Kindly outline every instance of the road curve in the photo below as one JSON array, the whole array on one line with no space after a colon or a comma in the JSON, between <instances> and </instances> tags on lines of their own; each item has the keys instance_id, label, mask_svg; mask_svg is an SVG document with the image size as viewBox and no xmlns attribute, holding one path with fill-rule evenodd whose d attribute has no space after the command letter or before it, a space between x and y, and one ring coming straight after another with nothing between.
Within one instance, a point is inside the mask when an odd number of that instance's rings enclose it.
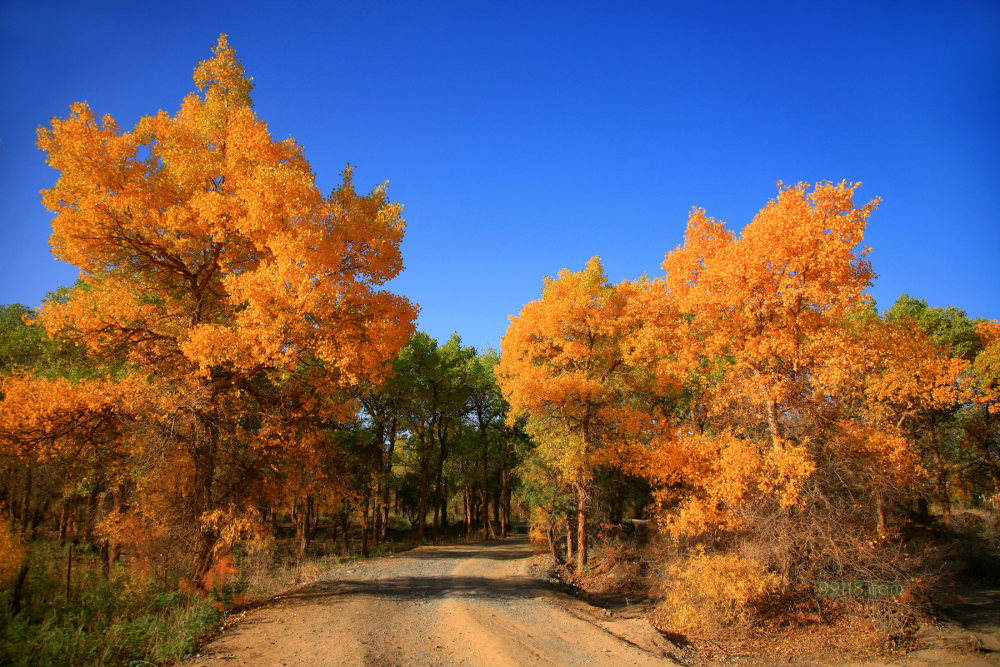
<instances>
[{"instance_id":1,"label":"road curve","mask_svg":"<svg viewBox=\"0 0 1000 667\"><path fill-rule=\"evenodd\" d=\"M590 664L643 665L672 663L667 656L673 647L641 619L617 619L556 590L549 583L530 574L531 554L524 536L499 541L423 547L403 553L335 568L307 585L284 594L272 603L254 610L203 648L200 656L185 663L191 667L306 665L461 665Z\"/></svg>"}]
</instances>

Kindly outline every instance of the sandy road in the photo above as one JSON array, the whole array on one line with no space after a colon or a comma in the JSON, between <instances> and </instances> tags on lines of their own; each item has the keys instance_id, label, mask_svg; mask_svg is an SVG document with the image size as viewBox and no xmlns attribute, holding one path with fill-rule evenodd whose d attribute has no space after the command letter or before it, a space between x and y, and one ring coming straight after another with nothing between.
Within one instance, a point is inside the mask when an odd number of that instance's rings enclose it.
<instances>
[{"instance_id":1,"label":"sandy road","mask_svg":"<svg viewBox=\"0 0 1000 667\"><path fill-rule=\"evenodd\" d=\"M667 656L673 647L641 619L618 619L555 590L549 583L530 574L531 554L524 536L498 542L424 547L387 557L336 568L311 583L253 611L204 648L200 657L186 664L212 667L239 665L451 665L598 664L631 665L663 664L672 662Z\"/></svg>"}]
</instances>

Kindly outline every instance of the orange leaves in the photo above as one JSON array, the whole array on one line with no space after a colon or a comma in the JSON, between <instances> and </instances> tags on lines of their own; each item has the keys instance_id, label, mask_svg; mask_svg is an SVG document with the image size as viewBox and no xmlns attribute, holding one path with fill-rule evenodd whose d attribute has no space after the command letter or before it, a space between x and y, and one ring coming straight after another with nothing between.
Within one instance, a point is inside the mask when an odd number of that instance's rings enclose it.
<instances>
[{"instance_id":1,"label":"orange leaves","mask_svg":"<svg viewBox=\"0 0 1000 667\"><path fill-rule=\"evenodd\" d=\"M965 359L951 357L947 351L936 344L914 321L904 320L882 321L868 330L869 336L855 355L861 358L868 357L870 366L867 374L866 393L869 399L895 409L904 417L951 408L963 399L967 391L962 385L962 379L970 365Z\"/></svg>"},{"instance_id":2,"label":"orange leaves","mask_svg":"<svg viewBox=\"0 0 1000 667\"><path fill-rule=\"evenodd\" d=\"M35 378L22 374L0 377L0 443L6 452L18 456L28 455L39 460L49 460L67 454L74 456L99 436L112 431L114 420L134 409L140 400L141 388L130 382L94 381L90 380L74 383L64 378L49 379Z\"/></svg>"},{"instance_id":3,"label":"orange leaves","mask_svg":"<svg viewBox=\"0 0 1000 667\"><path fill-rule=\"evenodd\" d=\"M515 410L552 423L530 427L564 462L585 465L569 453L607 439L602 460L644 476L662 486L658 498L670 531L693 535L714 528L733 529L738 525L741 505L762 500L783 508L798 505L820 466L846 466L850 477L884 490L913 484L922 473L912 440L897 425L901 413L952 406L969 394L968 364L937 348L918 327L881 320L865 292L874 276L862 243L867 222L879 200L856 206L852 200L859 183L784 186L738 235L696 207L690 214L684 244L665 255L663 278L609 285L594 261L580 274L566 272L546 281L542 299L525 306L505 335L499 375L502 388ZM979 396L987 399L993 368L984 360L977 380ZM983 327L983 337L1000 338L993 328Z\"/></svg>"},{"instance_id":4,"label":"orange leaves","mask_svg":"<svg viewBox=\"0 0 1000 667\"><path fill-rule=\"evenodd\" d=\"M335 368L347 360L353 374L376 368L410 337L416 310L408 301L373 290L401 271L400 243L404 228L399 205L389 202L383 187L365 196L355 192L347 169L343 184L327 198L317 190L313 173L294 140L275 142L250 106L251 84L224 34L214 49L214 57L197 65L194 79L202 95L188 95L175 117L163 112L140 120L133 132L123 132L110 118L99 122L85 104L73 105L69 119L54 119L50 129L39 131L39 145L61 175L56 185L45 193L44 202L54 212L52 245L59 257L80 267L91 289L76 292L69 303L47 306L41 320L51 330L62 330L96 351L128 350L134 364L164 373L169 363L181 374L220 366L251 374L258 368L293 368L307 349ZM350 373L336 374L349 383Z\"/></svg>"},{"instance_id":5,"label":"orange leaves","mask_svg":"<svg viewBox=\"0 0 1000 667\"><path fill-rule=\"evenodd\" d=\"M511 407L511 414L529 414L533 420L554 421L575 437L583 456L576 459L579 466L588 467L587 454L598 445L599 432L611 418L615 402L613 397L625 369L619 344L630 323L626 306L629 287L609 285L597 257L590 260L583 271L575 273L563 269L556 279L546 278L541 299L527 304L517 317L513 317L501 345L502 355L497 369L498 383Z\"/></svg>"},{"instance_id":6,"label":"orange leaves","mask_svg":"<svg viewBox=\"0 0 1000 667\"><path fill-rule=\"evenodd\" d=\"M207 96L218 95L230 102L240 103L249 101L249 94L252 87L251 79L246 77L241 64L237 58L235 52L229 44L227 35L222 34L213 50L214 58L206 61L200 61L194 72L194 81L198 88Z\"/></svg>"},{"instance_id":7,"label":"orange leaves","mask_svg":"<svg viewBox=\"0 0 1000 667\"><path fill-rule=\"evenodd\" d=\"M983 347L977 356L970 370L970 387L975 402L988 408L991 413L1000 413L1000 321L981 321L977 327L977 334Z\"/></svg>"},{"instance_id":8,"label":"orange leaves","mask_svg":"<svg viewBox=\"0 0 1000 667\"><path fill-rule=\"evenodd\" d=\"M822 354L822 339L844 318L865 304L863 293L873 276L865 256L867 249L857 247L862 240L865 222L877 205L877 200L856 208L851 200L857 185L837 184L820 183L810 192L804 184L781 189L777 199L769 202L737 237L697 208L692 212L684 245L668 254L663 266L667 274L662 284L681 311L691 317L691 332L704 356L731 355L744 374L785 373L815 363L817 354Z\"/></svg>"},{"instance_id":9,"label":"orange leaves","mask_svg":"<svg viewBox=\"0 0 1000 667\"><path fill-rule=\"evenodd\" d=\"M120 382L41 385L21 377L8 381L0 408L0 429L19 434L15 446L55 449L82 432L81 445L97 438L96 418L128 417L135 425L120 443L142 477L143 493L130 507L157 540L194 533L202 569L232 529L246 542L239 511L275 470L315 464L334 446L321 427L323 419L349 420L357 410L346 393L363 378L376 375L412 335L417 308L404 298L380 289L401 271L402 210L381 186L367 194L355 191L349 167L340 186L327 195L320 191L302 148L292 139L276 141L254 112L249 95L253 86L224 34L208 58L193 71L197 91L184 98L176 114L161 112L141 119L132 130L123 130L111 118L98 119L86 104L73 104L69 117L38 131L38 145L60 178L42 197L53 214L51 244L58 257L79 267L82 281L64 297L44 305L36 320L55 338L73 341L130 379ZM132 387L142 387L142 402L128 402ZM213 515L228 500L238 511ZM162 518L169 530L150 525ZM240 476L219 484L219 475Z\"/></svg>"}]
</instances>

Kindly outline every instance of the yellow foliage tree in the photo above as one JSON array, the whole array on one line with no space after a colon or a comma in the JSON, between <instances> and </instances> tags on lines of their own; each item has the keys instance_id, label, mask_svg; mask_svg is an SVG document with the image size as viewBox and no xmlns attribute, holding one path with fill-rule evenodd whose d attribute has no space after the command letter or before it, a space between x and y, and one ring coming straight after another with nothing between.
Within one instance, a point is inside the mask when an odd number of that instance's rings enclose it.
<instances>
[{"instance_id":1,"label":"yellow foliage tree","mask_svg":"<svg viewBox=\"0 0 1000 667\"><path fill-rule=\"evenodd\" d=\"M600 459L605 438L618 416L621 391L627 371L620 344L631 325L626 306L629 286L616 286L609 283L598 258L594 256L581 272L561 271L556 279L546 277L541 298L524 306L519 315L510 319L510 324L501 343L501 359L496 371L499 386L511 408L511 420L523 415L529 416L528 430L536 439L544 459L553 464L573 487L577 505L577 566L581 571L587 560L587 512L593 467Z\"/></svg>"},{"instance_id":2,"label":"yellow foliage tree","mask_svg":"<svg viewBox=\"0 0 1000 667\"><path fill-rule=\"evenodd\" d=\"M405 299L378 288L402 270L399 246L405 229L400 206L389 201L384 186L364 195L355 191L349 167L340 186L327 196L321 193L301 147L292 138L276 142L251 107L251 83L224 34L210 59L199 63L193 75L198 91L187 96L174 116L163 112L140 119L133 131L123 131L110 116L98 117L85 103L72 104L70 115L38 131L38 145L60 177L42 200L53 213L51 244L55 256L80 268L82 283L63 300L46 303L36 319L55 337L81 344L95 357L122 359L136 380L117 384L122 397L138 384L144 397L137 415L145 432L129 441L136 459L146 466L144 497L168 497L182 504L185 524L196 534L195 578L206 572L223 530L219 517L242 514L228 508L240 485L216 483L222 470L237 473L248 457L239 452L256 449L268 454L303 427L318 429L319 416L345 417L353 411L343 393L384 364L412 336L416 308ZM74 397L95 394L86 381L64 389ZM16 420L7 422L8 432L21 427ZM323 447L322 439L302 440Z\"/></svg>"}]
</instances>

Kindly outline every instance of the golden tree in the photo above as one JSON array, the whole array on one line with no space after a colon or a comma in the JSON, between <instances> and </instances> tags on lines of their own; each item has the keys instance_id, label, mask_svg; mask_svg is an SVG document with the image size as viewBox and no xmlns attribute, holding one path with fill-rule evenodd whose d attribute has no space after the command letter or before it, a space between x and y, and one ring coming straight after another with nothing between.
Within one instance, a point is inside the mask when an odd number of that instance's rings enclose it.
<instances>
[{"instance_id":1,"label":"golden tree","mask_svg":"<svg viewBox=\"0 0 1000 667\"><path fill-rule=\"evenodd\" d=\"M510 407L511 420L521 415L529 415L529 430L539 444L540 455L562 473L573 487L577 506L577 566L581 571L587 560L587 515L592 471L600 456L605 436L618 417L621 388L627 368L623 361L620 343L630 326L627 308L628 288L609 284L598 258L593 257L582 272L561 271L555 279L546 277L541 298L524 306L517 318L513 316L501 344L501 358L496 370L498 384Z\"/></svg>"},{"instance_id":2,"label":"golden tree","mask_svg":"<svg viewBox=\"0 0 1000 667\"><path fill-rule=\"evenodd\" d=\"M346 415L342 393L387 361L411 337L416 309L407 300L378 288L402 269L399 246L404 230L400 206L388 200L384 186L364 195L355 192L349 167L340 186L327 197L320 192L301 148L293 139L275 141L251 107L251 83L223 34L211 59L199 63L193 75L198 91L187 96L174 116L164 112L140 119L133 131L124 131L108 116L99 119L85 103L72 104L70 116L38 131L38 144L60 176L55 186L43 193L44 204L54 212L51 246L56 257L80 267L82 283L64 301L45 303L37 319L54 336L83 344L94 356L121 358L141 381L147 398L141 416L146 434L132 439L135 457L147 466L146 488L183 503L185 523L198 527L194 573L199 576L209 565L221 532L205 519L238 494L238 484L218 487L218 476L235 467L244 449L273 447L319 416Z\"/></svg>"},{"instance_id":3,"label":"golden tree","mask_svg":"<svg viewBox=\"0 0 1000 667\"><path fill-rule=\"evenodd\" d=\"M699 532L710 526L735 526L734 508L763 491L785 505L797 502L802 483L814 472L820 452L833 441L874 443L871 427L853 423L850 403L863 385L863 378L850 376L858 367L845 362L864 349L852 322L871 305L865 292L873 276L862 242L866 223L879 200L856 207L852 199L858 184L819 184L811 188L803 184L780 188L777 198L769 201L738 236L697 208L691 214L683 245L668 253L664 262L665 277L644 284L645 292L634 308L647 312L629 345L630 364L649 370L645 390L662 408L632 428L645 431L635 461L644 474L664 484L663 502L671 501L671 525L684 532ZM885 437L879 450L898 458L899 438Z\"/></svg>"}]
</instances>

